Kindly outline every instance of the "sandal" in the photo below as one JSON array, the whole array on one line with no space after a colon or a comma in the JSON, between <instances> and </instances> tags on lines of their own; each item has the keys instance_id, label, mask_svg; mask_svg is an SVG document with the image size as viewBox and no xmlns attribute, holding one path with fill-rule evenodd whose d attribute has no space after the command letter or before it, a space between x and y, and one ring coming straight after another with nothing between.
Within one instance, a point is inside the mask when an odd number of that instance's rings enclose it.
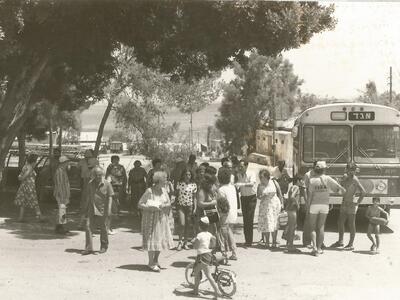
<instances>
[{"instance_id":1,"label":"sandal","mask_svg":"<svg viewBox=\"0 0 400 300\"><path fill-rule=\"evenodd\" d=\"M158 272L156 273L160 272L160 268L156 265L151 266L149 265L150 270L154 272Z\"/></svg>"},{"instance_id":2,"label":"sandal","mask_svg":"<svg viewBox=\"0 0 400 300\"><path fill-rule=\"evenodd\" d=\"M320 256L319 255L319 253L315 248L313 251L312 249L311 255L315 256L316 257Z\"/></svg>"},{"instance_id":3,"label":"sandal","mask_svg":"<svg viewBox=\"0 0 400 300\"><path fill-rule=\"evenodd\" d=\"M183 246L181 241L180 241L177 246L176 249L177 251L181 251L182 250L182 246Z\"/></svg>"}]
</instances>

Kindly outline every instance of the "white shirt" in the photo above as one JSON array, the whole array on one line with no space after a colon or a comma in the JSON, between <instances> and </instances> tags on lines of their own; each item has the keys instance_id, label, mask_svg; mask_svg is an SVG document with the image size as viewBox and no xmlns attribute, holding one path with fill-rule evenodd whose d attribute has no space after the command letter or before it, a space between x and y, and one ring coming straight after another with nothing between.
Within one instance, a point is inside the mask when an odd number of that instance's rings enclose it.
<instances>
[{"instance_id":1,"label":"white shirt","mask_svg":"<svg viewBox=\"0 0 400 300\"><path fill-rule=\"evenodd\" d=\"M206 232L201 232L197 234L196 238L199 244L199 245L197 249L197 254L200 255L205 253L209 253L213 250L211 249L210 248L210 243L212 236L213 235L209 232L204 231Z\"/></svg>"},{"instance_id":2,"label":"white shirt","mask_svg":"<svg viewBox=\"0 0 400 300\"><path fill-rule=\"evenodd\" d=\"M271 176L278 180L279 179L280 179L283 174L287 174L288 173L286 169L284 167L282 171L280 171L278 166L277 166L272 169Z\"/></svg>"},{"instance_id":3,"label":"white shirt","mask_svg":"<svg viewBox=\"0 0 400 300\"><path fill-rule=\"evenodd\" d=\"M230 224L235 223L236 223L237 219L237 196L235 187L231 184L228 184L221 186L218 190L219 193L228 200L230 209L226 220L226 223Z\"/></svg>"},{"instance_id":4,"label":"white shirt","mask_svg":"<svg viewBox=\"0 0 400 300\"><path fill-rule=\"evenodd\" d=\"M237 180L236 186L238 186L240 190L241 196L250 196L255 195L257 191L256 184L256 177L251 173L247 172L243 175L240 173L237 174L238 182ZM248 184L252 184L253 185L248 185Z\"/></svg>"}]
</instances>

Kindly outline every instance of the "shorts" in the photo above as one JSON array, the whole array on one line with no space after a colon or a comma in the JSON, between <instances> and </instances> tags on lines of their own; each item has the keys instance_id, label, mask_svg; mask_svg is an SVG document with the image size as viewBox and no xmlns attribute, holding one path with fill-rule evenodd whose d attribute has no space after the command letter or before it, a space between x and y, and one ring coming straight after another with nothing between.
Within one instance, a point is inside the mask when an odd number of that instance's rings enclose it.
<instances>
[{"instance_id":1,"label":"shorts","mask_svg":"<svg viewBox=\"0 0 400 300\"><path fill-rule=\"evenodd\" d=\"M349 214L355 215L357 212L358 208L358 204L351 202L343 202L341 205L340 209L340 213Z\"/></svg>"},{"instance_id":2,"label":"shorts","mask_svg":"<svg viewBox=\"0 0 400 300\"><path fill-rule=\"evenodd\" d=\"M329 205L323 204L313 204L311 205L310 206L310 214L328 214L329 212Z\"/></svg>"},{"instance_id":3,"label":"shorts","mask_svg":"<svg viewBox=\"0 0 400 300\"><path fill-rule=\"evenodd\" d=\"M369 223L367 231L367 233L372 234L380 234L380 225L375 224L371 223Z\"/></svg>"},{"instance_id":4,"label":"shorts","mask_svg":"<svg viewBox=\"0 0 400 300\"><path fill-rule=\"evenodd\" d=\"M206 265L211 266L213 265L214 257L212 253L210 252L206 253L205 253L197 255L195 264L202 263Z\"/></svg>"}]
</instances>

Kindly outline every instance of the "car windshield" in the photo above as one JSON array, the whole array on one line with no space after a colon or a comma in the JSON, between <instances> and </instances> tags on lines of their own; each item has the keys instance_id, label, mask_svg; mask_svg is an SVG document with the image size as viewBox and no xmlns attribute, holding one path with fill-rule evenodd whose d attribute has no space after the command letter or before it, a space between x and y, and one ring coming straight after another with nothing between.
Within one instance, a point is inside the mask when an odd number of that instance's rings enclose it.
<instances>
[{"instance_id":1,"label":"car windshield","mask_svg":"<svg viewBox=\"0 0 400 300\"><path fill-rule=\"evenodd\" d=\"M319 125L317 126L305 126L304 129L303 141L304 157L304 162L311 162L315 160L324 160L331 163L340 163L347 162L350 154L350 148L349 148L351 137L351 129L349 126L339 125Z\"/></svg>"},{"instance_id":2,"label":"car windshield","mask_svg":"<svg viewBox=\"0 0 400 300\"><path fill-rule=\"evenodd\" d=\"M399 127L390 125L358 125L354 127L354 161L358 163L400 163L400 144Z\"/></svg>"}]
</instances>

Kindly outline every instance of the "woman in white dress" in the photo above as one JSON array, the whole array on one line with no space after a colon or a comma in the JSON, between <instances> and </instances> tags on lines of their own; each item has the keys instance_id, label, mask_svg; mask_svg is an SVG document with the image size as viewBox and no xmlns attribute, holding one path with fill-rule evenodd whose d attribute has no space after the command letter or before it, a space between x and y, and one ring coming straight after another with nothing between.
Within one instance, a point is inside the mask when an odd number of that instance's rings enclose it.
<instances>
[{"instance_id":1,"label":"woman in white dress","mask_svg":"<svg viewBox=\"0 0 400 300\"><path fill-rule=\"evenodd\" d=\"M277 248L277 235L279 227L279 214L283 206L280 188L278 183L273 179L270 178L270 174L268 170L264 169L259 172L260 183L257 189L257 197L260 201L258 223L258 230L262 233L266 249L269 247L269 238L271 232L272 234L272 248Z\"/></svg>"}]
</instances>

